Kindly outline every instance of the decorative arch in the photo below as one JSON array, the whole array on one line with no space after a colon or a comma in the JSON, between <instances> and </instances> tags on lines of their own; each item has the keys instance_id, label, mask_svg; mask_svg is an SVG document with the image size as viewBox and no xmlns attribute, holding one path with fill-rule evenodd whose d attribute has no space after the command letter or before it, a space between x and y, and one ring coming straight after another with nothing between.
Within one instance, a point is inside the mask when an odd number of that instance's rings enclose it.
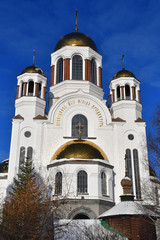
<instances>
[{"instance_id":1,"label":"decorative arch","mask_svg":"<svg viewBox=\"0 0 160 240\"><path fill-rule=\"evenodd\" d=\"M83 215L87 216L89 219L96 219L97 217L93 210L92 210L89 208L88 208L82 206L78 208L77 208L72 211L71 212L68 217L70 219L76 219L74 218L78 215Z\"/></svg>"}]
</instances>

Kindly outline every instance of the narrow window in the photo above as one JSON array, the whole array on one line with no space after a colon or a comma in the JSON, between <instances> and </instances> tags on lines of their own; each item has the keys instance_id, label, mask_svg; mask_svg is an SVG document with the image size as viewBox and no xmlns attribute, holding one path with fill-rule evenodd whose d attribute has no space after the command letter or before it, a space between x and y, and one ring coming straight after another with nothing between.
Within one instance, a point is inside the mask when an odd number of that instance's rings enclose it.
<instances>
[{"instance_id":1,"label":"narrow window","mask_svg":"<svg viewBox=\"0 0 160 240\"><path fill-rule=\"evenodd\" d=\"M32 160L32 157L33 151L32 147L28 147L27 150L27 158L31 160Z\"/></svg>"},{"instance_id":2,"label":"narrow window","mask_svg":"<svg viewBox=\"0 0 160 240\"><path fill-rule=\"evenodd\" d=\"M83 194L87 193L88 189L87 188L88 183L87 182L87 173L84 171L79 171L77 177L77 192L81 194Z\"/></svg>"},{"instance_id":3,"label":"narrow window","mask_svg":"<svg viewBox=\"0 0 160 240\"><path fill-rule=\"evenodd\" d=\"M76 56L73 56L72 61L72 79L75 80L81 80L83 79L82 75L83 77L83 64L82 57L78 55L74 55Z\"/></svg>"},{"instance_id":4,"label":"narrow window","mask_svg":"<svg viewBox=\"0 0 160 240\"><path fill-rule=\"evenodd\" d=\"M107 191L106 180L106 176L105 172L102 172L101 175L101 187L102 195L107 195Z\"/></svg>"},{"instance_id":5,"label":"narrow window","mask_svg":"<svg viewBox=\"0 0 160 240\"><path fill-rule=\"evenodd\" d=\"M140 178L139 169L139 165L138 150L136 149L134 149L133 152L134 165L135 179L136 194L136 198L139 199L141 199L141 191Z\"/></svg>"},{"instance_id":6,"label":"narrow window","mask_svg":"<svg viewBox=\"0 0 160 240\"><path fill-rule=\"evenodd\" d=\"M94 59L92 59L91 62L91 82L95 84L97 84L97 74L96 63Z\"/></svg>"},{"instance_id":7,"label":"narrow window","mask_svg":"<svg viewBox=\"0 0 160 240\"><path fill-rule=\"evenodd\" d=\"M37 90L37 97L41 97L41 83L38 83Z\"/></svg>"},{"instance_id":8,"label":"narrow window","mask_svg":"<svg viewBox=\"0 0 160 240\"><path fill-rule=\"evenodd\" d=\"M125 85L125 91L126 99L129 100L130 100L130 86L129 85Z\"/></svg>"},{"instance_id":9,"label":"narrow window","mask_svg":"<svg viewBox=\"0 0 160 240\"><path fill-rule=\"evenodd\" d=\"M21 96L24 96L24 82L22 82L21 89Z\"/></svg>"},{"instance_id":10,"label":"narrow window","mask_svg":"<svg viewBox=\"0 0 160 240\"><path fill-rule=\"evenodd\" d=\"M25 159L25 147L22 146L20 149L19 163L19 167L22 167L24 165Z\"/></svg>"},{"instance_id":11,"label":"narrow window","mask_svg":"<svg viewBox=\"0 0 160 240\"><path fill-rule=\"evenodd\" d=\"M127 167L126 165L127 169L127 175L132 181L132 169L131 154L131 150L130 149L126 149L126 163ZM133 193L133 186L132 188L132 195Z\"/></svg>"},{"instance_id":12,"label":"narrow window","mask_svg":"<svg viewBox=\"0 0 160 240\"><path fill-rule=\"evenodd\" d=\"M126 149L126 156L127 160L126 158L127 164L127 173L128 177L132 180L132 169L131 156L131 150L130 149Z\"/></svg>"},{"instance_id":13,"label":"narrow window","mask_svg":"<svg viewBox=\"0 0 160 240\"><path fill-rule=\"evenodd\" d=\"M117 89L117 101L121 100L120 99L120 86L118 86Z\"/></svg>"},{"instance_id":14,"label":"narrow window","mask_svg":"<svg viewBox=\"0 0 160 240\"><path fill-rule=\"evenodd\" d=\"M29 81L28 92L28 96L33 96L34 88L34 82L33 81Z\"/></svg>"},{"instance_id":15,"label":"narrow window","mask_svg":"<svg viewBox=\"0 0 160 240\"><path fill-rule=\"evenodd\" d=\"M137 90L135 85L134 92L134 100L136 100L136 92Z\"/></svg>"},{"instance_id":16,"label":"narrow window","mask_svg":"<svg viewBox=\"0 0 160 240\"><path fill-rule=\"evenodd\" d=\"M75 115L72 119L72 137L77 137L78 139L79 135L79 131L81 131L81 137L84 138L88 137L88 123L87 119L84 115L80 114Z\"/></svg>"},{"instance_id":17,"label":"narrow window","mask_svg":"<svg viewBox=\"0 0 160 240\"><path fill-rule=\"evenodd\" d=\"M57 62L57 66L56 70L57 68L56 73L56 83L59 83L63 81L63 58L60 58Z\"/></svg>"},{"instance_id":18,"label":"narrow window","mask_svg":"<svg viewBox=\"0 0 160 240\"><path fill-rule=\"evenodd\" d=\"M55 178L55 194L57 195L61 195L62 193L62 173L61 172L57 172Z\"/></svg>"}]
</instances>

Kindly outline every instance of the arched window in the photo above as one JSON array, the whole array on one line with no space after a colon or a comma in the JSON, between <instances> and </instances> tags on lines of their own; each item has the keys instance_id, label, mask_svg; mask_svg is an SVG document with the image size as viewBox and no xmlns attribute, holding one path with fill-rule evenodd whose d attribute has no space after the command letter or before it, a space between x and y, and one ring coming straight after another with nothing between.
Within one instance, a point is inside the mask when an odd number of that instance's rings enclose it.
<instances>
[{"instance_id":1,"label":"arched window","mask_svg":"<svg viewBox=\"0 0 160 240\"><path fill-rule=\"evenodd\" d=\"M77 137L78 139L79 135L79 129L81 132L81 137L84 138L88 137L88 123L87 119L84 115L80 114L75 115L72 119L72 137Z\"/></svg>"},{"instance_id":2,"label":"arched window","mask_svg":"<svg viewBox=\"0 0 160 240\"><path fill-rule=\"evenodd\" d=\"M95 84L97 84L97 73L96 62L93 58L91 61L91 71L90 69L91 73L91 82Z\"/></svg>"},{"instance_id":3,"label":"arched window","mask_svg":"<svg viewBox=\"0 0 160 240\"><path fill-rule=\"evenodd\" d=\"M126 149L126 163L127 167L126 165L127 169L127 175L132 181L132 169L131 154L131 150L130 149ZM132 194L133 192L133 186L132 188Z\"/></svg>"},{"instance_id":4,"label":"arched window","mask_svg":"<svg viewBox=\"0 0 160 240\"><path fill-rule=\"evenodd\" d=\"M135 181L136 193L136 197L137 199L141 199L141 191L140 178L139 169L139 165L138 150L136 149L134 149L133 152L134 168L135 176Z\"/></svg>"},{"instance_id":5,"label":"arched window","mask_svg":"<svg viewBox=\"0 0 160 240\"><path fill-rule=\"evenodd\" d=\"M101 173L101 187L102 195L107 195L107 190L106 179L106 175L104 171Z\"/></svg>"},{"instance_id":6,"label":"arched window","mask_svg":"<svg viewBox=\"0 0 160 240\"><path fill-rule=\"evenodd\" d=\"M72 59L72 79L75 80L82 80L83 78L83 64L82 57L78 55L74 55Z\"/></svg>"},{"instance_id":7,"label":"arched window","mask_svg":"<svg viewBox=\"0 0 160 240\"><path fill-rule=\"evenodd\" d=\"M129 100L130 98L130 87L127 83L127 85L125 85L125 91L126 99Z\"/></svg>"},{"instance_id":8,"label":"arched window","mask_svg":"<svg viewBox=\"0 0 160 240\"><path fill-rule=\"evenodd\" d=\"M118 86L117 89L117 101L121 100L120 99L120 86Z\"/></svg>"},{"instance_id":9,"label":"arched window","mask_svg":"<svg viewBox=\"0 0 160 240\"><path fill-rule=\"evenodd\" d=\"M37 88L37 97L41 97L41 83L38 83Z\"/></svg>"},{"instance_id":10,"label":"arched window","mask_svg":"<svg viewBox=\"0 0 160 240\"><path fill-rule=\"evenodd\" d=\"M127 168L127 173L128 177L132 180L132 169L131 156L131 150L130 149L126 149L126 154Z\"/></svg>"},{"instance_id":11,"label":"arched window","mask_svg":"<svg viewBox=\"0 0 160 240\"><path fill-rule=\"evenodd\" d=\"M61 58L57 61L56 76L56 83L59 83L63 81L63 58Z\"/></svg>"},{"instance_id":12,"label":"arched window","mask_svg":"<svg viewBox=\"0 0 160 240\"><path fill-rule=\"evenodd\" d=\"M62 193L62 173L61 172L57 172L55 178L55 194L57 195L61 195Z\"/></svg>"},{"instance_id":13,"label":"arched window","mask_svg":"<svg viewBox=\"0 0 160 240\"><path fill-rule=\"evenodd\" d=\"M20 96L24 96L24 82L22 82L21 85L21 92Z\"/></svg>"},{"instance_id":14,"label":"arched window","mask_svg":"<svg viewBox=\"0 0 160 240\"><path fill-rule=\"evenodd\" d=\"M19 163L19 167L22 167L25 161L25 147L22 146L20 149Z\"/></svg>"},{"instance_id":15,"label":"arched window","mask_svg":"<svg viewBox=\"0 0 160 240\"><path fill-rule=\"evenodd\" d=\"M88 189L88 188L87 173L84 171L82 170L78 172L77 179L77 192L81 194L83 194L87 193Z\"/></svg>"},{"instance_id":16,"label":"arched window","mask_svg":"<svg viewBox=\"0 0 160 240\"><path fill-rule=\"evenodd\" d=\"M28 96L33 96L34 88L34 82L33 81L29 81L28 92Z\"/></svg>"},{"instance_id":17,"label":"arched window","mask_svg":"<svg viewBox=\"0 0 160 240\"><path fill-rule=\"evenodd\" d=\"M135 85L134 92L134 100L136 100L136 92L137 90Z\"/></svg>"},{"instance_id":18,"label":"arched window","mask_svg":"<svg viewBox=\"0 0 160 240\"><path fill-rule=\"evenodd\" d=\"M27 150L27 158L31 160L32 160L32 157L33 151L32 147L28 147Z\"/></svg>"}]
</instances>

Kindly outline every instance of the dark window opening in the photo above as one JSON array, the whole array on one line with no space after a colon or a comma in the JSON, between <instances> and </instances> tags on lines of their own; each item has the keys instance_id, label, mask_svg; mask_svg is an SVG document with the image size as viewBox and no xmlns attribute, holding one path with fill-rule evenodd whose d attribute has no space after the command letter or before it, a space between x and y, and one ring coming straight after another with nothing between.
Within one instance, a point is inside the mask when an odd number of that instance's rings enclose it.
<instances>
[{"instance_id":1,"label":"dark window opening","mask_svg":"<svg viewBox=\"0 0 160 240\"><path fill-rule=\"evenodd\" d=\"M82 57L78 55L74 55L76 56L73 56L72 61L72 79L75 80L82 80L83 78L83 64Z\"/></svg>"},{"instance_id":2,"label":"dark window opening","mask_svg":"<svg viewBox=\"0 0 160 240\"><path fill-rule=\"evenodd\" d=\"M117 89L117 101L121 100L120 99L120 86L118 86Z\"/></svg>"},{"instance_id":3,"label":"dark window opening","mask_svg":"<svg viewBox=\"0 0 160 240\"><path fill-rule=\"evenodd\" d=\"M23 166L25 161L25 147L22 146L20 149L19 163L19 168Z\"/></svg>"},{"instance_id":4,"label":"dark window opening","mask_svg":"<svg viewBox=\"0 0 160 240\"><path fill-rule=\"evenodd\" d=\"M78 214L72 219L90 219L87 215L83 214Z\"/></svg>"},{"instance_id":5,"label":"dark window opening","mask_svg":"<svg viewBox=\"0 0 160 240\"><path fill-rule=\"evenodd\" d=\"M28 147L27 150L27 158L31 160L32 160L32 157L33 151L32 147Z\"/></svg>"},{"instance_id":6,"label":"dark window opening","mask_svg":"<svg viewBox=\"0 0 160 240\"><path fill-rule=\"evenodd\" d=\"M55 194L57 195L61 195L62 193L62 173L61 172L57 172L57 173L55 177Z\"/></svg>"},{"instance_id":7,"label":"dark window opening","mask_svg":"<svg viewBox=\"0 0 160 240\"><path fill-rule=\"evenodd\" d=\"M57 62L56 78L56 83L59 83L63 81L63 58L60 58Z\"/></svg>"},{"instance_id":8,"label":"dark window opening","mask_svg":"<svg viewBox=\"0 0 160 240\"><path fill-rule=\"evenodd\" d=\"M83 115L82 114L79 114L75 115L72 119L72 137L77 137L78 139L79 135L79 129L81 132L81 138L87 138L88 136L88 122L87 118Z\"/></svg>"},{"instance_id":9,"label":"dark window opening","mask_svg":"<svg viewBox=\"0 0 160 240\"><path fill-rule=\"evenodd\" d=\"M24 83L22 82L21 92L21 96L24 96Z\"/></svg>"},{"instance_id":10,"label":"dark window opening","mask_svg":"<svg viewBox=\"0 0 160 240\"><path fill-rule=\"evenodd\" d=\"M77 177L77 192L81 194L86 194L88 190L87 188L88 188L87 184L88 186L87 179L87 173L84 171L79 171Z\"/></svg>"},{"instance_id":11,"label":"dark window opening","mask_svg":"<svg viewBox=\"0 0 160 240\"><path fill-rule=\"evenodd\" d=\"M102 172L101 175L101 187L102 195L107 195L107 189L106 180L106 176L105 172Z\"/></svg>"},{"instance_id":12,"label":"dark window opening","mask_svg":"<svg viewBox=\"0 0 160 240\"><path fill-rule=\"evenodd\" d=\"M33 96L34 88L34 82L33 81L29 81L28 92L28 96Z\"/></svg>"},{"instance_id":13,"label":"dark window opening","mask_svg":"<svg viewBox=\"0 0 160 240\"><path fill-rule=\"evenodd\" d=\"M130 149L126 149L126 163L127 167L126 165L127 169L127 175L132 181L132 169L131 154L131 150ZM133 194L133 187L132 185L131 193Z\"/></svg>"},{"instance_id":14,"label":"dark window opening","mask_svg":"<svg viewBox=\"0 0 160 240\"><path fill-rule=\"evenodd\" d=\"M92 59L91 62L91 82L95 84L97 84L97 72L96 63L94 59Z\"/></svg>"},{"instance_id":15,"label":"dark window opening","mask_svg":"<svg viewBox=\"0 0 160 240\"><path fill-rule=\"evenodd\" d=\"M139 169L139 165L138 150L136 149L134 149L133 152L134 165L135 177L135 181L136 193L136 197L137 199L141 199L141 191L140 178Z\"/></svg>"},{"instance_id":16,"label":"dark window opening","mask_svg":"<svg viewBox=\"0 0 160 240\"><path fill-rule=\"evenodd\" d=\"M129 85L125 85L125 91L126 99L129 100L130 100L130 86Z\"/></svg>"}]
</instances>

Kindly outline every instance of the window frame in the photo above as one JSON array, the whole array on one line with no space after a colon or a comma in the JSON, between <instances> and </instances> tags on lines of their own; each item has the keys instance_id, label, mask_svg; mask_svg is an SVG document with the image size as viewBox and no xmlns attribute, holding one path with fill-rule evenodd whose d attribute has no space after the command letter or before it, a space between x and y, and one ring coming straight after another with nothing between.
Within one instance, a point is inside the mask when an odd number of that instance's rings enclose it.
<instances>
[{"instance_id":1,"label":"window frame","mask_svg":"<svg viewBox=\"0 0 160 240\"><path fill-rule=\"evenodd\" d=\"M72 61L72 80L83 80L83 57L79 54L75 54L74 56L73 54ZM77 59L76 61L79 61L80 59L81 63L74 62L76 57L80 58L79 60Z\"/></svg>"},{"instance_id":2,"label":"window frame","mask_svg":"<svg viewBox=\"0 0 160 240\"><path fill-rule=\"evenodd\" d=\"M62 195L62 182L63 176L61 171L58 171L55 176L55 195Z\"/></svg>"},{"instance_id":3,"label":"window frame","mask_svg":"<svg viewBox=\"0 0 160 240\"><path fill-rule=\"evenodd\" d=\"M102 196L107 196L107 177L105 171L102 171L101 174L101 190Z\"/></svg>"},{"instance_id":4,"label":"window frame","mask_svg":"<svg viewBox=\"0 0 160 240\"><path fill-rule=\"evenodd\" d=\"M82 114L77 114L72 117L71 126L71 136L75 138L78 138L79 136L78 122L82 124L83 128L81 128L81 138L88 138L88 120L86 116Z\"/></svg>"},{"instance_id":5,"label":"window frame","mask_svg":"<svg viewBox=\"0 0 160 240\"><path fill-rule=\"evenodd\" d=\"M88 194L88 175L86 171L84 170L80 170L77 174L77 194L81 195Z\"/></svg>"},{"instance_id":6,"label":"window frame","mask_svg":"<svg viewBox=\"0 0 160 240\"><path fill-rule=\"evenodd\" d=\"M64 60L61 56L60 59L59 57L56 63L56 84L61 83L59 82L63 82L64 78Z\"/></svg>"}]
</instances>

